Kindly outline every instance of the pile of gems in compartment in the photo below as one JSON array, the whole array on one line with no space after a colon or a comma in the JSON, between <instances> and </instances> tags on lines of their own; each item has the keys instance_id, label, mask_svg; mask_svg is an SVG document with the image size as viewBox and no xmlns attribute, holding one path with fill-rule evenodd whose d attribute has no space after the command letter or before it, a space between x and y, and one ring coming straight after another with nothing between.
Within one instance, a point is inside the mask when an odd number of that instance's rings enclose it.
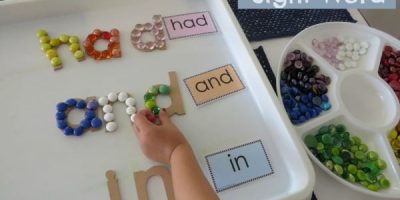
<instances>
[{"instance_id":1,"label":"pile of gems in compartment","mask_svg":"<svg viewBox=\"0 0 400 200\"><path fill-rule=\"evenodd\" d=\"M282 100L287 113L292 123L297 125L305 122L320 115L322 111L328 111L331 107L327 94L328 90L327 86L329 85L331 81L330 77L326 76L320 72L320 67L314 64L313 65L314 59L298 49L287 54L281 74L281 78L280 83Z\"/></svg>"},{"instance_id":2,"label":"pile of gems in compartment","mask_svg":"<svg viewBox=\"0 0 400 200\"><path fill-rule=\"evenodd\" d=\"M335 174L352 183L357 183L371 191L377 191L381 189L386 189L390 187L390 182L382 173L387 167L386 162L380 158L377 152L370 150L366 144L357 136L352 136L343 124L331 124L320 127L317 134L309 134L304 138L304 142L314 156L326 167Z\"/></svg>"},{"instance_id":3,"label":"pile of gems in compartment","mask_svg":"<svg viewBox=\"0 0 400 200\"><path fill-rule=\"evenodd\" d=\"M381 78L383 78L390 86L394 91L398 99L400 100L400 50L397 50L390 46L386 45L383 50L378 72ZM388 139L390 143L399 164L400 166L400 134L399 136L400 128L400 121L396 127L391 130L388 136Z\"/></svg>"},{"instance_id":4,"label":"pile of gems in compartment","mask_svg":"<svg viewBox=\"0 0 400 200\"><path fill-rule=\"evenodd\" d=\"M366 41L359 41L354 38L334 37L330 37L319 41L321 40L315 39L312 40L312 44L313 50L327 61L338 70L343 71L349 69L358 67L358 62L361 58L367 54L369 47L369 43Z\"/></svg>"}]
</instances>

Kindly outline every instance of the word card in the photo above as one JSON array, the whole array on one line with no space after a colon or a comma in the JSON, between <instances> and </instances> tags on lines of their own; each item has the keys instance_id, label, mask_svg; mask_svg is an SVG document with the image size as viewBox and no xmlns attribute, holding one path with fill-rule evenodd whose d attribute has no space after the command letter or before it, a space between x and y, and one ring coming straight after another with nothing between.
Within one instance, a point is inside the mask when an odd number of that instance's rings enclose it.
<instances>
[{"instance_id":1,"label":"word card","mask_svg":"<svg viewBox=\"0 0 400 200\"><path fill-rule=\"evenodd\" d=\"M259 140L253 142L219 152L206 156L206 159L213 182L215 188L217 192L232 188L265 177L274 173L267 154L261 141Z\"/></svg>"}]
</instances>

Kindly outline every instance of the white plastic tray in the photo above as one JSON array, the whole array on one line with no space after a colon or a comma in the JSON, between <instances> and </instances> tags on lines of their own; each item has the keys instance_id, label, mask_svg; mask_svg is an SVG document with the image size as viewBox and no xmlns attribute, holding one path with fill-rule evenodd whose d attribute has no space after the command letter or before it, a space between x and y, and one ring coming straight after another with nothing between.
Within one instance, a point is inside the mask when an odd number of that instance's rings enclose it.
<instances>
[{"instance_id":1,"label":"white plastic tray","mask_svg":"<svg viewBox=\"0 0 400 200\"><path fill-rule=\"evenodd\" d=\"M2 123L0 146L0 199L109 199L105 175L106 170L115 169L123 199L137 199L133 172L147 169L158 164L147 160L141 152L129 122L121 105L115 112L120 129L115 133L106 133L104 129L84 134L83 137L66 137L57 129L54 116L56 103L74 97L102 96L112 91L128 91L138 99L138 107L143 108L142 96L149 86L159 83L168 83L168 71L177 71L186 114L182 116L174 116L173 120L192 144L194 151L204 173L211 182L205 159L206 155L260 139L264 144L275 173L270 176L218 193L220 199L305 199L310 193L314 183L314 171L300 142L277 99L243 34L225 1L172 0L168 1L153 0L85 1L38 0L34 1L10 1L0 2L0 58L1 62L0 85L2 112L0 119ZM130 44L129 35L135 24L149 22L154 14L166 16L196 12L210 10L218 27L219 33L182 39L167 41L168 50L145 53L138 51ZM109 30L114 27L120 29L123 58L97 62L89 58L78 64L64 47L58 48L64 64L63 70L54 72L47 59L40 50L35 33L38 28L45 28L53 37L65 33L78 35L82 41L95 28ZM228 97L200 107L196 107L182 80L188 77L226 64L233 64L247 89ZM166 199L160 179L150 179L150 198L155 199ZM168 101L161 100L161 105L168 106Z\"/></svg>"},{"instance_id":2,"label":"white plastic tray","mask_svg":"<svg viewBox=\"0 0 400 200\"><path fill-rule=\"evenodd\" d=\"M327 23L316 25L304 30L293 38L286 47L282 55L280 66L278 72L282 70L283 61L288 52L298 49L306 53L310 56L314 58L314 63L320 67L322 73L330 77L333 80L329 86L328 96L333 107L328 111L323 112L320 116L298 125L293 125L299 134L303 139L306 135L317 133L319 128L324 125L342 123L348 128L350 133L361 138L363 142L367 144L371 150L376 151L387 164L387 168L383 173L391 181L391 187L388 189L383 189L376 192L370 191L358 185L350 183L331 172L308 150L310 156L315 162L320 167L327 173L331 175L337 180L349 187L355 190L373 196L399 199L400 193L400 168L387 138L388 133L395 127L400 118L398 99L388 84L378 76L378 69L384 46L390 45L398 49L400 46L400 42L387 34L372 28L363 25L347 23L337 23ZM312 45L312 39L324 40L323 39L340 36L347 38L354 38L360 41L367 41L370 46L367 54L361 57L356 68L340 71L330 64L313 50ZM280 73L277 74L277 82L279 87ZM280 87L277 88L280 96Z\"/></svg>"}]
</instances>

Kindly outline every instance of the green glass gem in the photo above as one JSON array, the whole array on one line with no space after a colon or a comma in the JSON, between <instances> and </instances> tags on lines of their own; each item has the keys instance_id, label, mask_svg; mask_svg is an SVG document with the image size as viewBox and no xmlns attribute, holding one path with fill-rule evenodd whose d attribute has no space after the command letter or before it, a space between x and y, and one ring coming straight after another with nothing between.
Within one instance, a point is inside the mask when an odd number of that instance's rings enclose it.
<instances>
[{"instance_id":1,"label":"green glass gem","mask_svg":"<svg viewBox=\"0 0 400 200\"><path fill-rule=\"evenodd\" d=\"M69 41L70 36L69 38L69 36L65 34L61 34L59 37L59 40L63 43L68 43Z\"/></svg>"},{"instance_id":2,"label":"green glass gem","mask_svg":"<svg viewBox=\"0 0 400 200\"><path fill-rule=\"evenodd\" d=\"M304 141L307 147L310 148L316 148L317 146L318 141L317 140L315 136L311 135L307 135L304 139Z\"/></svg>"},{"instance_id":3,"label":"green glass gem","mask_svg":"<svg viewBox=\"0 0 400 200\"><path fill-rule=\"evenodd\" d=\"M368 151L368 146L365 144L360 144L359 146L359 150L365 153Z\"/></svg>"},{"instance_id":4,"label":"green glass gem","mask_svg":"<svg viewBox=\"0 0 400 200\"><path fill-rule=\"evenodd\" d=\"M41 29L37 30L36 34L37 38L40 38L44 36L47 36L48 34L45 30Z\"/></svg>"},{"instance_id":5,"label":"green glass gem","mask_svg":"<svg viewBox=\"0 0 400 200\"><path fill-rule=\"evenodd\" d=\"M369 183L373 183L377 182L377 178L374 174L370 173L367 173L366 175L366 179Z\"/></svg>"},{"instance_id":6,"label":"green glass gem","mask_svg":"<svg viewBox=\"0 0 400 200\"><path fill-rule=\"evenodd\" d=\"M319 130L319 134L324 134L329 132L328 126L322 126Z\"/></svg>"},{"instance_id":7,"label":"green glass gem","mask_svg":"<svg viewBox=\"0 0 400 200\"><path fill-rule=\"evenodd\" d=\"M152 110L155 106L156 108L156 104L154 100L148 100L150 101L146 101L145 104L145 108L150 109L148 110Z\"/></svg>"},{"instance_id":8,"label":"green glass gem","mask_svg":"<svg viewBox=\"0 0 400 200\"><path fill-rule=\"evenodd\" d=\"M367 190L368 189L372 191L378 191L380 188L381 187L377 184L370 184L367 186Z\"/></svg>"},{"instance_id":9,"label":"green glass gem","mask_svg":"<svg viewBox=\"0 0 400 200\"><path fill-rule=\"evenodd\" d=\"M155 96L151 95L153 94L147 93L144 95L144 99L145 101L154 100L153 97Z\"/></svg>"},{"instance_id":10,"label":"green glass gem","mask_svg":"<svg viewBox=\"0 0 400 200\"><path fill-rule=\"evenodd\" d=\"M390 181L388 179L384 178L383 178L379 180L379 183L381 187L385 189L390 187Z\"/></svg>"},{"instance_id":11,"label":"green glass gem","mask_svg":"<svg viewBox=\"0 0 400 200\"><path fill-rule=\"evenodd\" d=\"M334 156L338 156L340 153L340 149L336 147L333 147L331 150L332 155Z\"/></svg>"},{"instance_id":12,"label":"green glass gem","mask_svg":"<svg viewBox=\"0 0 400 200\"><path fill-rule=\"evenodd\" d=\"M331 172L333 170L333 166L334 166L333 162L331 160L327 160L327 162L326 160L324 164Z\"/></svg>"},{"instance_id":13,"label":"green glass gem","mask_svg":"<svg viewBox=\"0 0 400 200\"><path fill-rule=\"evenodd\" d=\"M336 127L336 126L332 124L333 125L329 125L328 128L329 131L327 131L331 134L335 134L337 132Z\"/></svg>"},{"instance_id":14,"label":"green glass gem","mask_svg":"<svg viewBox=\"0 0 400 200\"><path fill-rule=\"evenodd\" d=\"M357 172L357 167L355 165L351 164L350 163L347 167L347 171L351 174L356 174Z\"/></svg>"},{"instance_id":15,"label":"green glass gem","mask_svg":"<svg viewBox=\"0 0 400 200\"><path fill-rule=\"evenodd\" d=\"M159 93L162 95L168 95L170 92L170 87L167 85L163 85L165 84L159 86Z\"/></svg>"},{"instance_id":16,"label":"green glass gem","mask_svg":"<svg viewBox=\"0 0 400 200\"><path fill-rule=\"evenodd\" d=\"M364 160L365 158L365 154L364 153L360 151L356 151L355 153L355 157L360 160Z\"/></svg>"},{"instance_id":17,"label":"green glass gem","mask_svg":"<svg viewBox=\"0 0 400 200\"><path fill-rule=\"evenodd\" d=\"M372 161L376 161L379 157L377 153L373 151L371 151L367 153L367 155L368 159Z\"/></svg>"},{"instance_id":18,"label":"green glass gem","mask_svg":"<svg viewBox=\"0 0 400 200\"><path fill-rule=\"evenodd\" d=\"M70 36L69 41L71 43L79 43L79 38L76 36Z\"/></svg>"},{"instance_id":19,"label":"green glass gem","mask_svg":"<svg viewBox=\"0 0 400 200\"><path fill-rule=\"evenodd\" d=\"M342 166L341 166L337 164L335 164L334 167L334 173L340 176L343 174L343 170Z\"/></svg>"},{"instance_id":20,"label":"green glass gem","mask_svg":"<svg viewBox=\"0 0 400 200\"><path fill-rule=\"evenodd\" d=\"M365 181L366 179L366 175L364 171L360 170L358 170L356 174L357 178L361 181Z\"/></svg>"},{"instance_id":21,"label":"green glass gem","mask_svg":"<svg viewBox=\"0 0 400 200\"><path fill-rule=\"evenodd\" d=\"M160 108L156 106L156 108L155 106L152 110L152 112L154 115L158 115L160 113L161 109Z\"/></svg>"},{"instance_id":22,"label":"green glass gem","mask_svg":"<svg viewBox=\"0 0 400 200\"><path fill-rule=\"evenodd\" d=\"M326 134L322 135L322 139L321 137L323 143L326 144L333 144L334 139L333 138L330 134Z\"/></svg>"},{"instance_id":23,"label":"green glass gem","mask_svg":"<svg viewBox=\"0 0 400 200\"><path fill-rule=\"evenodd\" d=\"M386 169L387 166L385 161L380 159L379 158L376 162L377 167L382 170L385 169Z\"/></svg>"},{"instance_id":24,"label":"green glass gem","mask_svg":"<svg viewBox=\"0 0 400 200\"><path fill-rule=\"evenodd\" d=\"M340 155L344 162L347 162L353 159L354 159L354 157L353 153L352 153L349 151L345 149L340 153Z\"/></svg>"},{"instance_id":25,"label":"green glass gem","mask_svg":"<svg viewBox=\"0 0 400 200\"><path fill-rule=\"evenodd\" d=\"M333 162L337 164L342 165L343 163L343 159L339 156L333 156L332 159Z\"/></svg>"},{"instance_id":26,"label":"green glass gem","mask_svg":"<svg viewBox=\"0 0 400 200\"><path fill-rule=\"evenodd\" d=\"M354 175L352 174L348 174L347 180L352 183L355 183L356 181L356 179Z\"/></svg>"},{"instance_id":27,"label":"green glass gem","mask_svg":"<svg viewBox=\"0 0 400 200\"><path fill-rule=\"evenodd\" d=\"M324 144L320 143L318 143L316 147L317 150L320 151L324 150Z\"/></svg>"},{"instance_id":28,"label":"green glass gem","mask_svg":"<svg viewBox=\"0 0 400 200\"><path fill-rule=\"evenodd\" d=\"M369 183L366 181L360 181L359 183L366 188L368 187Z\"/></svg>"},{"instance_id":29,"label":"green glass gem","mask_svg":"<svg viewBox=\"0 0 400 200\"><path fill-rule=\"evenodd\" d=\"M336 130L339 132L345 132L346 131L346 127L342 124L339 124L336 126Z\"/></svg>"},{"instance_id":30,"label":"green glass gem","mask_svg":"<svg viewBox=\"0 0 400 200\"><path fill-rule=\"evenodd\" d=\"M158 95L158 88L159 87L153 86L149 88L148 93L149 93L154 96Z\"/></svg>"},{"instance_id":31,"label":"green glass gem","mask_svg":"<svg viewBox=\"0 0 400 200\"><path fill-rule=\"evenodd\" d=\"M354 145L350 147L350 151L353 153L357 152L358 150L358 146Z\"/></svg>"},{"instance_id":32,"label":"green glass gem","mask_svg":"<svg viewBox=\"0 0 400 200\"><path fill-rule=\"evenodd\" d=\"M353 136L352 139L354 141L354 145L358 145L361 144L361 139L359 137L355 136Z\"/></svg>"}]
</instances>

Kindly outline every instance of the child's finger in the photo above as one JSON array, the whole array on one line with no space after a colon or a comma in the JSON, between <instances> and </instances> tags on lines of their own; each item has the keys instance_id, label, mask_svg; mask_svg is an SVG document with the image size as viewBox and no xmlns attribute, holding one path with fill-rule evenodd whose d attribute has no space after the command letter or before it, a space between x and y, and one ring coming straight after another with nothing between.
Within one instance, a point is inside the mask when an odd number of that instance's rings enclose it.
<instances>
[{"instance_id":1,"label":"child's finger","mask_svg":"<svg viewBox=\"0 0 400 200\"><path fill-rule=\"evenodd\" d=\"M159 117L161 124L170 123L169 115L165 108L161 109L161 110L159 114Z\"/></svg>"},{"instance_id":2,"label":"child's finger","mask_svg":"<svg viewBox=\"0 0 400 200\"><path fill-rule=\"evenodd\" d=\"M139 131L142 130L146 130L153 126L154 126L154 124L148 120L147 115L152 112L148 111L150 110L142 110L136 114L134 118L134 125Z\"/></svg>"}]
</instances>

